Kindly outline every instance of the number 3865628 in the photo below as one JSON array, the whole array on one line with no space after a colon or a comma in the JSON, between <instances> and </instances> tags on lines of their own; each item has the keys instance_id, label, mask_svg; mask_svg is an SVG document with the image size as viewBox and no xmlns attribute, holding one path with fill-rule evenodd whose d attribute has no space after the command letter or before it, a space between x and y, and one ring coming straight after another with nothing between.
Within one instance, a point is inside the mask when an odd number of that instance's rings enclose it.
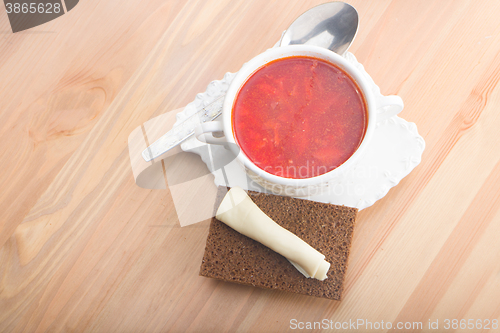
<instances>
[{"instance_id":1,"label":"number 3865628","mask_svg":"<svg viewBox=\"0 0 500 333\"><path fill-rule=\"evenodd\" d=\"M26 14L30 13L33 14L37 13L40 14L45 13L49 14L56 13L60 13L62 9L60 3L53 3L55 4L49 3L5 3L7 14L13 13L17 13L15 14L21 13Z\"/></svg>"}]
</instances>

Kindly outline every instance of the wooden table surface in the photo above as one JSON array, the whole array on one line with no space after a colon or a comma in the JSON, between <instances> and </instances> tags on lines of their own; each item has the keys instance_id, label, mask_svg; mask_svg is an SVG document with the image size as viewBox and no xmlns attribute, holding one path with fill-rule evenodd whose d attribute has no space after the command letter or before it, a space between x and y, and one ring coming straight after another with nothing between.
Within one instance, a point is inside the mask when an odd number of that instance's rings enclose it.
<instances>
[{"instance_id":1,"label":"wooden table surface","mask_svg":"<svg viewBox=\"0 0 500 333\"><path fill-rule=\"evenodd\" d=\"M344 327L344 331L369 331L368 324L354 327L351 323L370 322L374 332L387 331L388 323L407 325L401 331L419 331L413 323L421 322L424 331L429 331L429 321L440 326L433 332L464 331L500 331L500 151L500 2L493 0L391 1L349 1L360 13L360 28L350 49L385 94L398 94L406 102L401 117L416 124L427 145L420 165L381 200L358 214L343 298L340 302L226 283L198 276L210 222L180 228L169 190L145 190L134 184L126 141L132 130L152 117L186 105L213 80L222 78L225 72L236 72L243 63L272 46L295 17L321 1L256 0L120 1L85 0L59 19L13 35L3 5L0 9L0 332L90 331L95 332L162 332L287 331L315 321Z\"/></svg>"}]
</instances>

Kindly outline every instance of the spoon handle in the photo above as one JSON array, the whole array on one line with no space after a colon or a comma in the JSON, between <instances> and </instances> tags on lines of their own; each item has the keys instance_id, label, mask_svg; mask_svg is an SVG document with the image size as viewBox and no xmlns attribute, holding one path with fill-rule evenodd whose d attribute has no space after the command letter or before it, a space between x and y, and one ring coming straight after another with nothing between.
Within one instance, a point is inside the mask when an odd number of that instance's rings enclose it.
<instances>
[{"instance_id":1,"label":"spoon handle","mask_svg":"<svg viewBox=\"0 0 500 333\"><path fill-rule=\"evenodd\" d=\"M146 162L148 162L160 156L183 142L194 134L195 127L199 124L214 120L222 113L222 106L225 94L224 94L205 107L175 126L168 132L162 136L143 151L142 156Z\"/></svg>"}]
</instances>

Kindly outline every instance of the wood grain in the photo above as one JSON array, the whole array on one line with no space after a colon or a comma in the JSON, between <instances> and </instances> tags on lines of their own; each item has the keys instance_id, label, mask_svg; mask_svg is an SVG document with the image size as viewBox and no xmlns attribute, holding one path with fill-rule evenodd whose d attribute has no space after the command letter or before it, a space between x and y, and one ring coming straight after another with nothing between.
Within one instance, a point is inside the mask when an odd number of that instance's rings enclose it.
<instances>
[{"instance_id":1,"label":"wood grain","mask_svg":"<svg viewBox=\"0 0 500 333\"><path fill-rule=\"evenodd\" d=\"M342 323L361 319L372 322L423 322L423 331L429 331L427 322L439 320L441 332L447 319L500 320L500 139L498 135L500 95L500 3L496 1L447 0L441 1L349 1L360 13L360 29L351 49L385 94L399 94L406 103L401 117L416 123L427 144L421 164L383 199L360 213L354 236L343 301L339 302L224 283L197 276L208 231L208 221L180 229L169 190L143 190L134 183L126 140L133 129L151 118L186 105L213 80L222 78L225 72L236 72L243 63L272 46L296 16L321 1L215 1L112 1L84 0L66 15L28 31L12 34L4 8L0 6L0 283L0 332L90 331L172 332L254 332L289 331L292 318L302 322L329 320ZM350 331L371 331L363 326Z\"/></svg>"}]
</instances>

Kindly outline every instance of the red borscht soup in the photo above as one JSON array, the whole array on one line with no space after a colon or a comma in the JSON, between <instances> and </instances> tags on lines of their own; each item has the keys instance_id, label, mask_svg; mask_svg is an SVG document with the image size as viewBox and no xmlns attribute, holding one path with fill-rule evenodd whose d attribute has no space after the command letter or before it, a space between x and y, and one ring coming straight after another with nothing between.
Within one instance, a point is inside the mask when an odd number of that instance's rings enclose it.
<instances>
[{"instance_id":1,"label":"red borscht soup","mask_svg":"<svg viewBox=\"0 0 500 333\"><path fill-rule=\"evenodd\" d=\"M318 176L334 169L344 163L358 148L365 134L368 119L366 103L358 86L348 74L336 66L326 61L311 57L297 56L275 60L263 66L250 76L241 88L233 105L232 120L234 135L238 144L247 157L258 167L271 174L287 178L301 179Z\"/></svg>"}]
</instances>

